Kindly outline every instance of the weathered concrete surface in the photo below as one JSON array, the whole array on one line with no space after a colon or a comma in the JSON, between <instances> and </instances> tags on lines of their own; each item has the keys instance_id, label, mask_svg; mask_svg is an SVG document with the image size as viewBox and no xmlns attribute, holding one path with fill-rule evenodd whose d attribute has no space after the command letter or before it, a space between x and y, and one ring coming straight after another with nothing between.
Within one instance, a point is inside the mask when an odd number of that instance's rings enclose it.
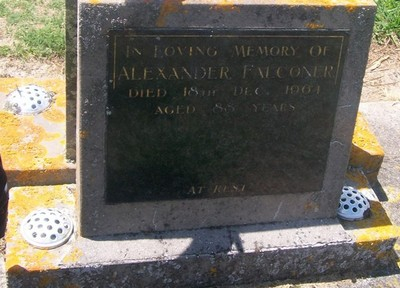
<instances>
[{"instance_id":1,"label":"weathered concrete surface","mask_svg":"<svg viewBox=\"0 0 400 288\"><path fill-rule=\"evenodd\" d=\"M26 78L22 79L14 78L2 78L0 81L0 150L2 157L4 167L8 175L10 186L39 185L46 185L70 183L75 183L75 166L67 161L65 155L66 144L65 133L65 124L66 118L65 109L66 105L64 81L57 79L47 79L43 80ZM18 87L30 84L35 84L40 86L47 90L55 93L55 97L51 107L39 114L35 115L15 115L12 113L4 110L4 102L7 95Z\"/></svg>"}]
</instances>

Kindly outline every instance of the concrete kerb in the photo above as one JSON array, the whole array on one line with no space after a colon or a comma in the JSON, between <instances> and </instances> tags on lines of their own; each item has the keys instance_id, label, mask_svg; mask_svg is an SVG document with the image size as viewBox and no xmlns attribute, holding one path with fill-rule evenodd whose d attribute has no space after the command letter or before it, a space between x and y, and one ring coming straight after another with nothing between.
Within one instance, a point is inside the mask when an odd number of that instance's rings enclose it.
<instances>
[{"instance_id":1,"label":"concrete kerb","mask_svg":"<svg viewBox=\"0 0 400 288\"><path fill-rule=\"evenodd\" d=\"M373 218L357 222L339 222L333 219L311 220L300 223L288 223L261 225L242 226L140 235L125 235L116 237L87 239L75 235L68 244L54 250L47 251L35 249L24 243L18 232L18 225L22 218L35 207L46 207L57 205L68 208L71 214L76 214L74 185L12 188L11 192L9 228L7 234L7 257L6 267L10 285L53 285L60 288L67 283L79 285L105 285L111 283L120 287L130 287L137 284L182 287L192 286L223 285L259 282L345 272L350 270L357 271L370 271L395 265L396 257L393 248L396 237L400 235L398 227L391 222L384 209L370 188L368 181L359 170L353 170L348 176L348 185L352 185L366 193L371 192ZM41 170L36 167L29 173L44 174L43 183L50 186L49 168ZM15 125L11 128L3 128L17 131L23 121L11 121L6 125ZM65 109L65 102L58 98L58 109ZM39 83L35 80L19 79L20 83ZM5 119L18 119L13 116L7 115ZM60 135L66 135L60 127ZM21 173L26 173L25 168L21 168ZM58 173L66 173L60 168ZM33 142L40 146L44 143ZM2 115L9 113L1 111Z\"/></svg>"}]
</instances>

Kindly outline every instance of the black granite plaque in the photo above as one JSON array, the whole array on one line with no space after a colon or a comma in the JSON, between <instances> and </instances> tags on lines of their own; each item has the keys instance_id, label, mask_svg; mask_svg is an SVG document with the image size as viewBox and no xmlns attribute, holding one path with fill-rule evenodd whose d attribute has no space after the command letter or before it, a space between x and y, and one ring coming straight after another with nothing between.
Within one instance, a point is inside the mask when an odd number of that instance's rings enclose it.
<instances>
[{"instance_id":1,"label":"black granite plaque","mask_svg":"<svg viewBox=\"0 0 400 288\"><path fill-rule=\"evenodd\" d=\"M208 30L129 30L109 32L109 87L106 134L106 200L111 203L122 202L247 196L265 194L310 192L321 190L333 126L348 35L343 31L324 31Z\"/></svg>"}]
</instances>

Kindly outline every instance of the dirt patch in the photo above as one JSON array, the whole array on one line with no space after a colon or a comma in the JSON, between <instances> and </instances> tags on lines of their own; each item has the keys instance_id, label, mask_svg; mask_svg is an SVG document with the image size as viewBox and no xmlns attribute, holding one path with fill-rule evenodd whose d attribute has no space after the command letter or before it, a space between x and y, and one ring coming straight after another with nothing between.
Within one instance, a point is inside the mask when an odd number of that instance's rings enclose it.
<instances>
[{"instance_id":1,"label":"dirt patch","mask_svg":"<svg viewBox=\"0 0 400 288\"><path fill-rule=\"evenodd\" d=\"M64 77L64 59L55 58L51 60L39 59L34 59L24 60L7 57L0 57L0 78L8 78L12 77L19 78L60 78Z\"/></svg>"},{"instance_id":2,"label":"dirt patch","mask_svg":"<svg viewBox=\"0 0 400 288\"><path fill-rule=\"evenodd\" d=\"M368 63L365 75L361 101L363 102L382 101L400 101L400 48L393 45L378 45L374 43L371 46Z\"/></svg>"}]
</instances>

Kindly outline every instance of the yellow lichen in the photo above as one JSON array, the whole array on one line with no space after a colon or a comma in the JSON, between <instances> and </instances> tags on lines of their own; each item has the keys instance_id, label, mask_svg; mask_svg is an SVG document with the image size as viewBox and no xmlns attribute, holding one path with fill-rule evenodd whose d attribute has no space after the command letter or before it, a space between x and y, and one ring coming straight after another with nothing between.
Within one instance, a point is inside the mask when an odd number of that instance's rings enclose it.
<instances>
[{"instance_id":1,"label":"yellow lichen","mask_svg":"<svg viewBox=\"0 0 400 288\"><path fill-rule=\"evenodd\" d=\"M305 28L314 29L321 29L325 27L323 24L321 24L313 22L310 22L305 25L307 27Z\"/></svg>"},{"instance_id":2,"label":"yellow lichen","mask_svg":"<svg viewBox=\"0 0 400 288\"><path fill-rule=\"evenodd\" d=\"M72 264L77 262L83 254L82 250L77 248L74 248L73 251L72 251L63 258L62 262L65 264Z\"/></svg>"},{"instance_id":3,"label":"yellow lichen","mask_svg":"<svg viewBox=\"0 0 400 288\"><path fill-rule=\"evenodd\" d=\"M347 178L352 181L352 182L358 184L354 188L358 189L369 188L370 186L370 184L368 180L363 173L359 173L361 172L357 170L353 170L351 171L347 171L346 175L346 179Z\"/></svg>"},{"instance_id":4,"label":"yellow lichen","mask_svg":"<svg viewBox=\"0 0 400 288\"><path fill-rule=\"evenodd\" d=\"M355 11L357 8L357 6L351 5L346 5L346 8L347 12L351 13L355 12Z\"/></svg>"},{"instance_id":5,"label":"yellow lichen","mask_svg":"<svg viewBox=\"0 0 400 288\"><path fill-rule=\"evenodd\" d=\"M66 115L62 111L55 109L49 109L43 113L43 117L48 120L54 122L59 122L61 123L66 121Z\"/></svg>"},{"instance_id":6,"label":"yellow lichen","mask_svg":"<svg viewBox=\"0 0 400 288\"><path fill-rule=\"evenodd\" d=\"M350 166L362 168L365 171L370 172L379 171L381 165L384 157L384 150L380 145L375 135L371 132L367 122L359 112L357 119L352 141L352 146L350 158L349 163Z\"/></svg>"},{"instance_id":7,"label":"yellow lichen","mask_svg":"<svg viewBox=\"0 0 400 288\"><path fill-rule=\"evenodd\" d=\"M366 150L373 152L377 154L383 154L383 150L378 141L376 137L371 131L367 122L360 112L358 113L354 132L352 140L354 144L363 149Z\"/></svg>"},{"instance_id":8,"label":"yellow lichen","mask_svg":"<svg viewBox=\"0 0 400 288\"><path fill-rule=\"evenodd\" d=\"M35 158L44 158L46 153L45 148L39 144L43 140L47 137L46 132L42 127L33 124L33 116L16 116L8 112L0 111L0 115L2 123L0 127L0 134L2 138L0 142L0 148L6 169L22 170L21 167L26 167L27 164L33 166ZM27 167L28 169L32 169L34 167Z\"/></svg>"},{"instance_id":9,"label":"yellow lichen","mask_svg":"<svg viewBox=\"0 0 400 288\"><path fill-rule=\"evenodd\" d=\"M19 232L19 223L30 213L36 209L41 208L74 207L75 203L73 185L61 185L63 186L29 187L13 188L10 193L8 224L6 236L7 247L6 252L6 270L12 272L25 271L38 271L48 269L58 269L59 256L55 250L41 250L32 247L24 240Z\"/></svg>"},{"instance_id":10,"label":"yellow lichen","mask_svg":"<svg viewBox=\"0 0 400 288\"><path fill-rule=\"evenodd\" d=\"M163 27L165 26L167 17L171 14L179 12L182 6L182 0L164 0L161 7L160 12L160 13L156 22L156 26L159 27Z\"/></svg>"},{"instance_id":11,"label":"yellow lichen","mask_svg":"<svg viewBox=\"0 0 400 288\"><path fill-rule=\"evenodd\" d=\"M60 79L48 79L44 80L32 79L5 78L1 80L0 92L7 95L18 87L30 84L35 84L42 87L48 91L52 91L55 95L55 99L50 108L38 115L14 115L10 112L0 111L0 117L1 121L0 130L0 149L5 169L9 171L22 171L53 170L66 167L66 162L64 156L54 156L54 152L50 157L45 142L58 141L60 148L58 154L63 154L65 150L65 127L63 124L65 121L65 81ZM52 132L48 131L44 127L43 123L52 127L52 131L56 128L58 132ZM17 177L24 177L27 173L23 173Z\"/></svg>"},{"instance_id":12,"label":"yellow lichen","mask_svg":"<svg viewBox=\"0 0 400 288\"><path fill-rule=\"evenodd\" d=\"M88 132L83 130L82 130L80 131L79 132L79 136L82 140L83 139L87 138L88 134Z\"/></svg>"},{"instance_id":13,"label":"yellow lichen","mask_svg":"<svg viewBox=\"0 0 400 288\"><path fill-rule=\"evenodd\" d=\"M238 6L234 5L235 1L229 0L221 0L216 2L218 3L213 4L215 5L210 6L210 10L221 10L226 12L227 11L239 11L239 10Z\"/></svg>"},{"instance_id":14,"label":"yellow lichen","mask_svg":"<svg viewBox=\"0 0 400 288\"><path fill-rule=\"evenodd\" d=\"M359 228L353 231L356 238L356 243L370 242L374 242L386 240L394 238L400 236L400 227L392 224L380 202L371 201L371 205L372 217L359 221L355 222L354 225Z\"/></svg>"}]
</instances>

